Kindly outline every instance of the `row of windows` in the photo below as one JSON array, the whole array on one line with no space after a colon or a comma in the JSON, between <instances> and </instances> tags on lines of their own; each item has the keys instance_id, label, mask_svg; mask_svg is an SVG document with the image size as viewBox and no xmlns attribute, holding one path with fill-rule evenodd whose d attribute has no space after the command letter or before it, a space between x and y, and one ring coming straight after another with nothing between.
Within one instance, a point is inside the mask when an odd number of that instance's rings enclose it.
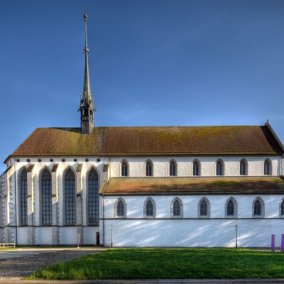
<instances>
[{"instance_id":1,"label":"row of windows","mask_svg":"<svg viewBox=\"0 0 284 284\"><path fill-rule=\"evenodd\" d=\"M50 171L46 168L41 173L39 182L40 186L40 219L41 225L45 226L52 225L52 179ZM76 225L76 184L74 172L70 168L65 172L63 185L64 203L64 225ZM98 225L99 221L99 180L97 171L93 168L88 172L87 179L87 209L88 225ZM27 196L28 198L27 185L27 170L23 169L20 176L19 185L19 219L20 225L27 225L28 223Z\"/></svg>"},{"instance_id":2,"label":"row of windows","mask_svg":"<svg viewBox=\"0 0 284 284\"><path fill-rule=\"evenodd\" d=\"M225 208L225 216L228 217L236 218L238 214L238 207L237 203L235 199L231 197L226 201ZM252 206L252 217L264 217L265 213L265 205L262 199L259 197L253 201ZM198 216L201 218L210 218L210 203L207 198L203 198L199 201L198 208ZM171 209L171 216L177 218L183 216L183 203L178 197L172 200L170 211ZM144 203L144 217L148 217L153 218L156 216L156 206L155 201L151 198L147 198ZM127 205L123 198L119 198L115 204L115 211L116 217L121 218L125 218L127 215ZM284 200L282 200L279 207L279 214L282 218L284 215Z\"/></svg>"},{"instance_id":3,"label":"row of windows","mask_svg":"<svg viewBox=\"0 0 284 284\"><path fill-rule=\"evenodd\" d=\"M219 158L216 162L216 176L220 176L224 175L225 169L225 165L223 160ZM244 158L240 160L239 165L239 174L242 175L247 175L248 173L248 164L247 160ZM193 162L192 173L193 176L200 176L201 174L201 164L199 160L195 159ZM263 171L264 175L272 175L272 164L270 159L265 159L263 167ZM148 176L153 176L153 172L154 168L153 162L151 160L147 160L145 164L145 175ZM172 176L177 176L177 169L178 165L176 161L172 159L169 163L169 175ZM129 165L127 161L128 160L122 160L121 163L121 176L129 176Z\"/></svg>"}]
</instances>

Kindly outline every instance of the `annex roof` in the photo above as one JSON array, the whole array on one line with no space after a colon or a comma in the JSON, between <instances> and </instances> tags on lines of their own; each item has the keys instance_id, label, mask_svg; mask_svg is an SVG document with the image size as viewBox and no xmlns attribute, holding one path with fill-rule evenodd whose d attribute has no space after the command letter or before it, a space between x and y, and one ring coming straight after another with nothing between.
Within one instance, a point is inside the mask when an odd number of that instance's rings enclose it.
<instances>
[{"instance_id":1,"label":"annex roof","mask_svg":"<svg viewBox=\"0 0 284 284\"><path fill-rule=\"evenodd\" d=\"M280 194L284 195L284 179L277 177L213 177L172 177L160 178L154 177L138 178L120 177L118 178L110 178L101 188L101 194L104 195L179 195L200 195L239 194L243 195L250 194Z\"/></svg>"},{"instance_id":2,"label":"annex roof","mask_svg":"<svg viewBox=\"0 0 284 284\"><path fill-rule=\"evenodd\" d=\"M269 125L263 126L220 126L186 127L96 127L91 134L81 134L79 128L37 128L14 152L11 156L97 156L95 155L118 156L185 155L275 155L283 153L283 148L281 143Z\"/></svg>"}]
</instances>

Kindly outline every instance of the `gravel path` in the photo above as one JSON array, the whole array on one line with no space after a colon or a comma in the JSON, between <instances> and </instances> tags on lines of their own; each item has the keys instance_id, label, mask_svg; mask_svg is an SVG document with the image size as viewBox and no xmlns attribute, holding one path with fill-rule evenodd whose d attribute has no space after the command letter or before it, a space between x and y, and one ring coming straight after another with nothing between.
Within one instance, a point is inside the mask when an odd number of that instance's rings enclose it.
<instances>
[{"instance_id":1,"label":"gravel path","mask_svg":"<svg viewBox=\"0 0 284 284\"><path fill-rule=\"evenodd\" d=\"M68 261L82 256L88 254L93 254L103 250L89 249L86 250L83 248L80 249L50 250L39 251L41 250L24 251L20 251L16 256L15 250L10 253L5 252L8 258L0 259L0 280L13 279L30 275L32 273L38 269L60 261ZM14 253L15 257L11 258Z\"/></svg>"}]
</instances>

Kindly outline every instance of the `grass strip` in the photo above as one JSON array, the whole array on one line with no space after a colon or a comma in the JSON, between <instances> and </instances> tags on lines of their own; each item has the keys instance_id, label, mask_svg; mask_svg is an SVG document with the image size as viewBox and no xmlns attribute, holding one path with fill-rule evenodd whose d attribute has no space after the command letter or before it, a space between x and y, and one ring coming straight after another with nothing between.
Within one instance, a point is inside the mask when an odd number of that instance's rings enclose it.
<instances>
[{"instance_id":1,"label":"grass strip","mask_svg":"<svg viewBox=\"0 0 284 284\"><path fill-rule=\"evenodd\" d=\"M60 280L67 279L81 280L110 279L202 279L225 279L248 278L284 278L284 254L258 250L246 249L221 249L211 248L201 249L179 248L143 248L139 249L110 249L106 251L92 255L87 255L69 262L63 263L57 263L48 267L39 270L32 274L28 279L56 279Z\"/></svg>"}]
</instances>

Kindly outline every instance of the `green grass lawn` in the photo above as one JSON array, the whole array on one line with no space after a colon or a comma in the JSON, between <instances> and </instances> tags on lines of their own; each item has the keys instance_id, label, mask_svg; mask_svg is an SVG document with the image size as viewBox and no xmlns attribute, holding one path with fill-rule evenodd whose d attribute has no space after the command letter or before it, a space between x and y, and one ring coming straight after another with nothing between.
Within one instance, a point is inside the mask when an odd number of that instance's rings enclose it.
<instances>
[{"instance_id":1,"label":"green grass lawn","mask_svg":"<svg viewBox=\"0 0 284 284\"><path fill-rule=\"evenodd\" d=\"M209 278L213 279L222 278L284 278L284 254L250 249L181 249L159 249L146 248L142 249L111 249L97 254L84 256L66 263L58 263L38 271L31 275L28 279L35 279L39 278L48 279L87 279L91 280L98 279L179 279L192 278L196 279Z\"/></svg>"}]
</instances>

